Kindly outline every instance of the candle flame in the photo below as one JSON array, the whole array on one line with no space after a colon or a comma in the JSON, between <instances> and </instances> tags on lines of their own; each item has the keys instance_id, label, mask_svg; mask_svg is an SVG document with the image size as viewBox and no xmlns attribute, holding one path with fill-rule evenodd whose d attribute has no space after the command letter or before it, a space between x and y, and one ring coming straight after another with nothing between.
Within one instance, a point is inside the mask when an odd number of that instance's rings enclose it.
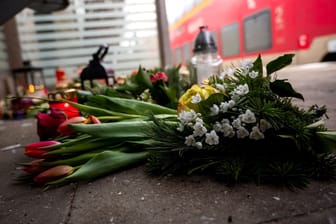
<instances>
[{"instance_id":1,"label":"candle flame","mask_svg":"<svg viewBox=\"0 0 336 224\"><path fill-rule=\"evenodd\" d=\"M34 85L30 84L28 87L28 92L30 93L34 93L35 92L35 88Z\"/></svg>"}]
</instances>

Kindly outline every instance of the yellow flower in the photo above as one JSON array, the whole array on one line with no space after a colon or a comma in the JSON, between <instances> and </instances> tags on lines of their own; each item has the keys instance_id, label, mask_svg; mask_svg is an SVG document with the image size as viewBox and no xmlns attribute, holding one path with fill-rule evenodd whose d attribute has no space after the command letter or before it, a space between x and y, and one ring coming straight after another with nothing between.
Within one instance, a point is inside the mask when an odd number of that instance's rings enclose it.
<instances>
[{"instance_id":1,"label":"yellow flower","mask_svg":"<svg viewBox=\"0 0 336 224\"><path fill-rule=\"evenodd\" d=\"M205 100L212 94L217 92L216 89L211 86L200 87L199 85L195 84L182 95L179 100L178 105L178 110L179 112L182 110L188 111L192 109L196 112L200 111L199 110L199 106L197 104L192 102L192 98L199 94L201 100Z\"/></svg>"}]
</instances>

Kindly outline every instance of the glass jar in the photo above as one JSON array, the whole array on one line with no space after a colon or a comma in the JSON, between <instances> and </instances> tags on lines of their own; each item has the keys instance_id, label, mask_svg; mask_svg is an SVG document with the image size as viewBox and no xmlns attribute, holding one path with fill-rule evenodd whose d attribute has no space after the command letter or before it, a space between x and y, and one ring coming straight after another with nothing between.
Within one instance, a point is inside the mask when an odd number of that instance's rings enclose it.
<instances>
[{"instance_id":1,"label":"glass jar","mask_svg":"<svg viewBox=\"0 0 336 224\"><path fill-rule=\"evenodd\" d=\"M219 75L222 65L222 59L217 51L217 47L211 34L207 29L207 26L201 26L199 33L196 39L195 44L193 51L194 54L191 60L192 69L191 74L191 82L200 84L205 83L210 75Z\"/></svg>"}]
</instances>

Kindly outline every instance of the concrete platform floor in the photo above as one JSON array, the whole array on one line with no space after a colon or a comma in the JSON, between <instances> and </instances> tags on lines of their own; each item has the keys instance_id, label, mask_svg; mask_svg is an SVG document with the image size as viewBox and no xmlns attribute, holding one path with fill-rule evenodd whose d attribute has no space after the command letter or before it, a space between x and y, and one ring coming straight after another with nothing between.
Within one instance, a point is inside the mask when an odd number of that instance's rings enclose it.
<instances>
[{"instance_id":1,"label":"concrete platform floor","mask_svg":"<svg viewBox=\"0 0 336 224\"><path fill-rule=\"evenodd\" d=\"M250 184L239 185L231 188L205 177L174 177L158 178L146 176L144 172L144 166L117 173L97 180L93 182L74 184L43 192L41 188L18 185L13 185L13 178L20 172L16 168L15 163L27 160L20 149L0 153L0 224L7 224L118 224L163 224L167 223L186 224L221 224L225 223L254 224L307 224L336 224L336 182L314 182L305 190L293 192L286 189ZM326 122L329 128L336 129L336 64L314 64L289 68L278 74L280 78L288 78L293 84L295 89L302 93L306 99L305 103L297 102L304 106L309 106L313 104L328 105L328 112L330 119ZM36 133L36 122L33 118L16 121L0 121L0 148L20 143L24 145L38 140Z\"/></svg>"}]
</instances>

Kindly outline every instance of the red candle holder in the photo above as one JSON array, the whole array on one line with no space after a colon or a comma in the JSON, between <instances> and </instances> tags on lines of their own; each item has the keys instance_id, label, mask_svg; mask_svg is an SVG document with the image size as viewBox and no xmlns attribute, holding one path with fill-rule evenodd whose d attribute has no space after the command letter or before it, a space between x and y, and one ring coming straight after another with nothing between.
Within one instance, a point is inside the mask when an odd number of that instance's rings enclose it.
<instances>
[{"instance_id":1,"label":"red candle holder","mask_svg":"<svg viewBox=\"0 0 336 224\"><path fill-rule=\"evenodd\" d=\"M66 99L73 102L78 102L77 93L75 89L71 89L60 92L61 91L50 93L48 95L49 103L49 107L63 112L67 115L68 118L76 117L80 115L80 114L79 110L68 103L67 102L63 102L62 99Z\"/></svg>"}]
</instances>

